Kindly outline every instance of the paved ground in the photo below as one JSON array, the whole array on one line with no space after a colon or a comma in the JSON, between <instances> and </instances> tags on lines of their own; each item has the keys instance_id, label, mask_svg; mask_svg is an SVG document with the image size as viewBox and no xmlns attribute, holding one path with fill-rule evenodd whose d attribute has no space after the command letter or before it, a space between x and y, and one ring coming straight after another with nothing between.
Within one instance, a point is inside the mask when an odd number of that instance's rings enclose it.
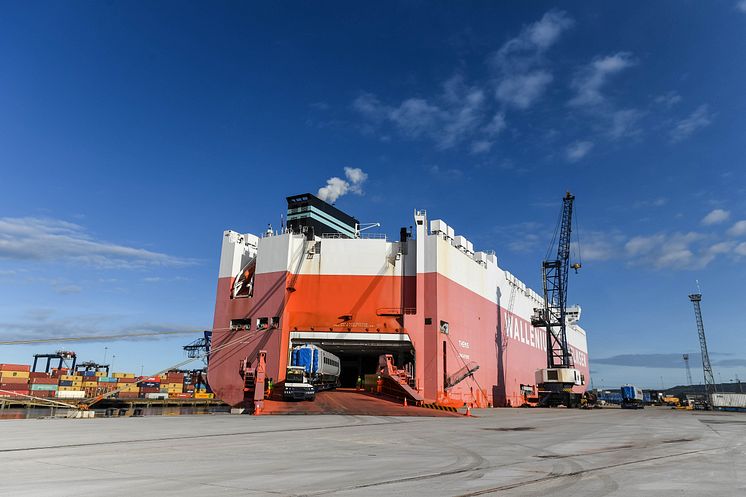
<instances>
[{"instance_id":1,"label":"paved ground","mask_svg":"<svg viewBox=\"0 0 746 497\"><path fill-rule=\"evenodd\" d=\"M314 401L293 402L271 401L265 401L264 413L269 414L331 414L354 415L403 416L421 416L458 417L459 414L422 408L404 408L401 402L362 392L358 392L353 389L337 389L333 391L324 391L317 393Z\"/></svg>"},{"instance_id":2,"label":"paved ground","mask_svg":"<svg viewBox=\"0 0 746 497\"><path fill-rule=\"evenodd\" d=\"M2 496L78 496L83 495L130 496L379 495L475 496L480 495L554 496L652 495L659 496L746 496L744 444L746 440L746 414L690 412L654 408L641 411L495 409L475 412L479 418L378 417L374 416L232 416L228 415L76 420L0 420L0 467L2 471Z\"/></svg>"}]
</instances>

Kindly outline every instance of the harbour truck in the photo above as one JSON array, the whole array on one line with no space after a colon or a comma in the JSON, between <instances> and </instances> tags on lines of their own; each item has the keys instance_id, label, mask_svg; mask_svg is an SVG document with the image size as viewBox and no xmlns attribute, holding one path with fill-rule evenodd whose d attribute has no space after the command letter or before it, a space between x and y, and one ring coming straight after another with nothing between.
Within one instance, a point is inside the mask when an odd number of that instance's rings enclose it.
<instances>
[{"instance_id":1,"label":"harbour truck","mask_svg":"<svg viewBox=\"0 0 746 497\"><path fill-rule=\"evenodd\" d=\"M313 385L310 383L304 367L291 365L286 368L286 376L284 384L283 395L283 400L315 400L315 395L316 391Z\"/></svg>"}]
</instances>

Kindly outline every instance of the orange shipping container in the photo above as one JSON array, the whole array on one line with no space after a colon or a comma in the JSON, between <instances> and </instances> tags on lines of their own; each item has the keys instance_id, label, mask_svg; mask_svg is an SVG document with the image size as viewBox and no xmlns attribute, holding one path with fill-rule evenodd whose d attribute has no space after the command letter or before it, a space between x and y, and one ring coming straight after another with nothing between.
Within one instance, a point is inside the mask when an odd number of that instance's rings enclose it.
<instances>
[{"instance_id":1,"label":"orange shipping container","mask_svg":"<svg viewBox=\"0 0 746 497\"><path fill-rule=\"evenodd\" d=\"M31 377L29 381L30 384L50 384L54 385L58 384L58 379L56 378L41 377L41 378L37 377L35 378Z\"/></svg>"},{"instance_id":2,"label":"orange shipping container","mask_svg":"<svg viewBox=\"0 0 746 497\"><path fill-rule=\"evenodd\" d=\"M22 377L7 377L4 376L0 377L0 383L9 384L22 384L26 385L28 382L28 378Z\"/></svg>"},{"instance_id":3,"label":"orange shipping container","mask_svg":"<svg viewBox=\"0 0 746 497\"><path fill-rule=\"evenodd\" d=\"M17 371L30 372L30 366L28 365L14 364L9 364L3 363L1 364L0 365L0 371Z\"/></svg>"}]
</instances>

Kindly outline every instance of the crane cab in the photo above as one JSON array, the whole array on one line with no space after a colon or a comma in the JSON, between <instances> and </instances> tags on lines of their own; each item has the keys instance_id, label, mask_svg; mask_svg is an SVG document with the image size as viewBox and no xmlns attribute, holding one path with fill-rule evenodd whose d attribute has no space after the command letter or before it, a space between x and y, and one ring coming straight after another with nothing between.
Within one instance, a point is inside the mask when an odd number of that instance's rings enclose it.
<instances>
[{"instance_id":1,"label":"crane cab","mask_svg":"<svg viewBox=\"0 0 746 497\"><path fill-rule=\"evenodd\" d=\"M585 384L585 379L579 370L572 368L544 368L536 371L536 383L540 385L553 384L560 384L570 386L580 386Z\"/></svg>"}]
</instances>

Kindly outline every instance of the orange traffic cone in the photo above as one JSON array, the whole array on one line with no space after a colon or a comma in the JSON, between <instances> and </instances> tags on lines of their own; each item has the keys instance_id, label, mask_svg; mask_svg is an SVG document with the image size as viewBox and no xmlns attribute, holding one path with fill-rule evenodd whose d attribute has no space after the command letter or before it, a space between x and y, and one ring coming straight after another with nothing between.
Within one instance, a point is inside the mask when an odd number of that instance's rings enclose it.
<instances>
[{"instance_id":1,"label":"orange traffic cone","mask_svg":"<svg viewBox=\"0 0 746 497\"><path fill-rule=\"evenodd\" d=\"M467 404L466 409L466 411L465 416L470 417L472 416L470 406L471 405Z\"/></svg>"},{"instance_id":2,"label":"orange traffic cone","mask_svg":"<svg viewBox=\"0 0 746 497\"><path fill-rule=\"evenodd\" d=\"M405 396L404 399L403 406L406 407L407 407L408 403L407 405L407 399Z\"/></svg>"}]
</instances>

